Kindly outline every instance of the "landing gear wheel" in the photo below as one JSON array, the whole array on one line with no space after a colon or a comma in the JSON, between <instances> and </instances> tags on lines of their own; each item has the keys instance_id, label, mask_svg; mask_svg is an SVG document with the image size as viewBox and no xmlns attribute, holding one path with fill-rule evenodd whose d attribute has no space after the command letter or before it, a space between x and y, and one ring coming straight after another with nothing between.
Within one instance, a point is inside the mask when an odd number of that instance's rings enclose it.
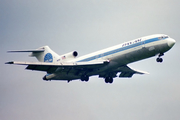
<instances>
[{"instance_id":1,"label":"landing gear wheel","mask_svg":"<svg viewBox=\"0 0 180 120\"><path fill-rule=\"evenodd\" d=\"M105 83L113 83L113 78L111 77L106 77L105 79Z\"/></svg>"},{"instance_id":2,"label":"landing gear wheel","mask_svg":"<svg viewBox=\"0 0 180 120\"><path fill-rule=\"evenodd\" d=\"M84 74L81 78L81 81L86 81L86 83L89 79L89 76L85 75Z\"/></svg>"},{"instance_id":3,"label":"landing gear wheel","mask_svg":"<svg viewBox=\"0 0 180 120\"><path fill-rule=\"evenodd\" d=\"M113 83L113 78L110 78L109 83Z\"/></svg>"},{"instance_id":4,"label":"landing gear wheel","mask_svg":"<svg viewBox=\"0 0 180 120\"><path fill-rule=\"evenodd\" d=\"M159 58L157 58L156 61L159 62Z\"/></svg>"},{"instance_id":5,"label":"landing gear wheel","mask_svg":"<svg viewBox=\"0 0 180 120\"><path fill-rule=\"evenodd\" d=\"M105 77L105 83L108 83L109 82L107 77L106 79Z\"/></svg>"},{"instance_id":6,"label":"landing gear wheel","mask_svg":"<svg viewBox=\"0 0 180 120\"><path fill-rule=\"evenodd\" d=\"M160 57L159 62L163 62L163 59L161 58Z\"/></svg>"},{"instance_id":7,"label":"landing gear wheel","mask_svg":"<svg viewBox=\"0 0 180 120\"><path fill-rule=\"evenodd\" d=\"M160 57L164 55L164 53L160 53L158 56L158 59L157 57L156 61L161 63L162 61L163 63L163 59Z\"/></svg>"},{"instance_id":8,"label":"landing gear wheel","mask_svg":"<svg viewBox=\"0 0 180 120\"><path fill-rule=\"evenodd\" d=\"M163 62L163 59L161 58L157 58L156 61L159 62Z\"/></svg>"},{"instance_id":9,"label":"landing gear wheel","mask_svg":"<svg viewBox=\"0 0 180 120\"><path fill-rule=\"evenodd\" d=\"M85 76L84 81L85 79L85 82L89 81L89 76Z\"/></svg>"}]
</instances>

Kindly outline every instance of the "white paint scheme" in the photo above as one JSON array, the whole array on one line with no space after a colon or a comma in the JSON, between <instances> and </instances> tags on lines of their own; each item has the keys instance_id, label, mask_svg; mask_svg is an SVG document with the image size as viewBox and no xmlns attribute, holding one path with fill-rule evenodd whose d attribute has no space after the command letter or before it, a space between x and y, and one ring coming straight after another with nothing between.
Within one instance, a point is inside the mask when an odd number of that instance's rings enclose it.
<instances>
[{"instance_id":1,"label":"white paint scheme","mask_svg":"<svg viewBox=\"0 0 180 120\"><path fill-rule=\"evenodd\" d=\"M117 77L117 73L121 73L118 77L131 77L135 74L148 74L145 72L133 69L127 66L127 64L134 62L151 57L158 55L157 62L161 62L164 60L160 57L166 52L172 48L175 43L175 40L166 35L162 34L156 34L154 35L146 36L129 41L118 45L105 49L77 58L78 53L75 51L65 54L60 56L54 52L47 46L42 47L35 50L29 50L11 51L8 52L32 52L31 56L35 56L40 62L18 62L14 61L5 63L7 64L28 65L27 69L42 71L48 72L43 78L45 80L64 80L69 81L77 79L81 79L83 81L88 81L90 76L97 75L104 78L106 83L112 83L114 77Z\"/></svg>"}]
</instances>

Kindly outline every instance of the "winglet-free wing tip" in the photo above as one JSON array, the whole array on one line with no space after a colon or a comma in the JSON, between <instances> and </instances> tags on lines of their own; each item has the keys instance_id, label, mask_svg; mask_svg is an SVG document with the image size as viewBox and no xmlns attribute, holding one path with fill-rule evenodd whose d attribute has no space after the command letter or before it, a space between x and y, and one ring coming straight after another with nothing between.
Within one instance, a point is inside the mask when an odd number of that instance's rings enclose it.
<instances>
[{"instance_id":1,"label":"winglet-free wing tip","mask_svg":"<svg viewBox=\"0 0 180 120\"><path fill-rule=\"evenodd\" d=\"M132 69L138 74L151 74L145 71L138 70Z\"/></svg>"},{"instance_id":2,"label":"winglet-free wing tip","mask_svg":"<svg viewBox=\"0 0 180 120\"><path fill-rule=\"evenodd\" d=\"M14 61L9 61L11 62L7 62L4 64L14 64Z\"/></svg>"},{"instance_id":3,"label":"winglet-free wing tip","mask_svg":"<svg viewBox=\"0 0 180 120\"><path fill-rule=\"evenodd\" d=\"M138 71L139 74L150 74L150 73L143 71Z\"/></svg>"}]
</instances>

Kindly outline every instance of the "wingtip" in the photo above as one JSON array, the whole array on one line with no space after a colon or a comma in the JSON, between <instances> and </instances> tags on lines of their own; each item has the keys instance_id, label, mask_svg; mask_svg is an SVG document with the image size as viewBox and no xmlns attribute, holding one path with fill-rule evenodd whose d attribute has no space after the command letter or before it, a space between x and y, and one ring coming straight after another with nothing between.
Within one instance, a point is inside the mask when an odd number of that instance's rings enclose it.
<instances>
[{"instance_id":1,"label":"wingtip","mask_svg":"<svg viewBox=\"0 0 180 120\"><path fill-rule=\"evenodd\" d=\"M144 73L147 74L151 74L148 72Z\"/></svg>"},{"instance_id":2,"label":"wingtip","mask_svg":"<svg viewBox=\"0 0 180 120\"><path fill-rule=\"evenodd\" d=\"M144 74L151 74L149 72L143 71Z\"/></svg>"},{"instance_id":3,"label":"wingtip","mask_svg":"<svg viewBox=\"0 0 180 120\"><path fill-rule=\"evenodd\" d=\"M149 73L144 71L141 71L140 74L147 74L147 75L151 73Z\"/></svg>"},{"instance_id":4,"label":"wingtip","mask_svg":"<svg viewBox=\"0 0 180 120\"><path fill-rule=\"evenodd\" d=\"M4 63L6 64L14 64L14 62L12 61L8 62Z\"/></svg>"}]
</instances>

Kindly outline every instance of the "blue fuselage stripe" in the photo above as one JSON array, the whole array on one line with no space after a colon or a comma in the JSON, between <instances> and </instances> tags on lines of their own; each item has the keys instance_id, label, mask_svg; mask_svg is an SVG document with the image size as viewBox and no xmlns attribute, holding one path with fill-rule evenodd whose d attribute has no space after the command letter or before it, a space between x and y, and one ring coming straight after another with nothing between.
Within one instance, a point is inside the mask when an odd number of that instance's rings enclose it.
<instances>
[{"instance_id":1,"label":"blue fuselage stripe","mask_svg":"<svg viewBox=\"0 0 180 120\"><path fill-rule=\"evenodd\" d=\"M157 36L157 38L147 39L147 40L135 43L132 44L127 46L112 50L113 51L110 51L96 55L92 56L93 57L86 58L82 60L81 60L77 62L82 62L89 61L100 58L113 54L123 51L133 48L140 46L143 44L147 44L153 42L161 40L163 40L163 38L159 39Z\"/></svg>"}]
</instances>

